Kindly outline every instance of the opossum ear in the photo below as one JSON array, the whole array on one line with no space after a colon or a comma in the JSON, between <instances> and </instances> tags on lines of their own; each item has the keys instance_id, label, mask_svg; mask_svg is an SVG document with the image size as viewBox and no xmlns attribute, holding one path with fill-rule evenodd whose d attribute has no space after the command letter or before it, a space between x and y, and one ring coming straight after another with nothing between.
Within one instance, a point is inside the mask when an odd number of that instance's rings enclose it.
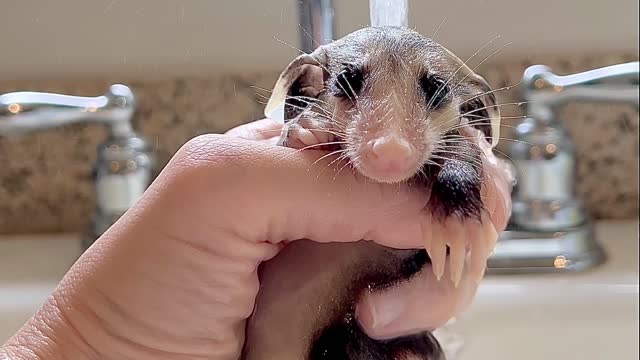
<instances>
[{"instance_id":1,"label":"opossum ear","mask_svg":"<svg viewBox=\"0 0 640 360\"><path fill-rule=\"evenodd\" d=\"M326 56L321 48L310 54L304 54L299 56L291 62L281 74L278 79L265 109L264 115L268 118L278 121L282 123L294 118L316 98L320 93L324 91L326 82L329 74L326 70Z\"/></svg>"},{"instance_id":2,"label":"opossum ear","mask_svg":"<svg viewBox=\"0 0 640 360\"><path fill-rule=\"evenodd\" d=\"M460 112L463 118L467 120L471 126L478 129L483 132L488 142L490 142L492 147L495 147L498 143L500 135L500 126L501 116L500 109L496 102L496 98L494 92L486 80L482 77L472 72L468 78L473 85L474 91L472 91L469 98L463 99L463 103L460 106Z\"/></svg>"}]
</instances>

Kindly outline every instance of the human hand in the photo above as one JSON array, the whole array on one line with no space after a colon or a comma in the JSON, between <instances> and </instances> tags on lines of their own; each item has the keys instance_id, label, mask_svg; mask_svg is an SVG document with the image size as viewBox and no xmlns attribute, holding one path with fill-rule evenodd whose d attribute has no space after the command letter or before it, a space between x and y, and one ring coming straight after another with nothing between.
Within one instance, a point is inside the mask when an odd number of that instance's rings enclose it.
<instances>
[{"instance_id":1,"label":"human hand","mask_svg":"<svg viewBox=\"0 0 640 360\"><path fill-rule=\"evenodd\" d=\"M331 161L318 151L303 152L273 146L278 126L265 120L236 128L225 135L208 135L195 138L180 149L139 201L78 260L40 310L1 350L17 359L61 357L81 358L237 359L243 342L245 321L251 314L259 285L256 270L259 263L274 257L286 242L305 238L320 242L371 240L393 248L419 248L423 246L421 226L422 212L428 195L414 189L371 183L347 171L336 173L328 169ZM374 294L358 308L364 330L376 337L391 337L417 327L429 328L440 319L425 318L404 328L398 320L381 327L372 314L381 315L385 299L419 297L420 289L408 284L394 294ZM494 179L486 184L485 203L497 231L504 229L509 210L507 178L498 166L485 160L487 171ZM443 309L438 318L450 318L457 309ZM416 303L406 304L404 314L410 314Z\"/></svg>"},{"instance_id":2,"label":"human hand","mask_svg":"<svg viewBox=\"0 0 640 360\"><path fill-rule=\"evenodd\" d=\"M388 290L368 293L364 297L358 304L357 313L360 324L368 335L377 339L388 339L424 331L431 331L443 325L455 315L462 311L470 304L477 289L479 279L467 269L472 266L469 254L465 260L465 270L460 284L456 287L447 281L450 270L448 264L442 281L437 281L428 269L409 281ZM464 224L462 229L452 230L438 224L431 224L431 237L446 237L454 231L460 231L477 242L491 242L496 240L490 232L502 232L506 226L511 210L510 194L513 175L507 163L495 157L489 144L478 130L475 140L484 153L483 164L486 179L483 183L483 201L491 222L485 226L475 223ZM234 128L227 133L240 138L275 143L280 134L281 124L267 120L262 120Z\"/></svg>"}]
</instances>

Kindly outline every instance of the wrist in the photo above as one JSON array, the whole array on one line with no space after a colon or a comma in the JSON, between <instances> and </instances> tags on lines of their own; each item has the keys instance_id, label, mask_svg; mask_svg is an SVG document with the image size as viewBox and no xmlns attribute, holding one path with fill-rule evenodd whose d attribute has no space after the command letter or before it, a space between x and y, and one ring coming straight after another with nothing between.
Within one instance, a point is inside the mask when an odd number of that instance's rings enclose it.
<instances>
[{"instance_id":1,"label":"wrist","mask_svg":"<svg viewBox=\"0 0 640 360\"><path fill-rule=\"evenodd\" d=\"M0 348L0 360L30 360L37 359L41 360L66 358L79 360L99 357L98 350L83 339L94 337L95 330L83 329L82 335L74 326L57 301L57 295L52 295L45 303L21 329Z\"/></svg>"}]
</instances>

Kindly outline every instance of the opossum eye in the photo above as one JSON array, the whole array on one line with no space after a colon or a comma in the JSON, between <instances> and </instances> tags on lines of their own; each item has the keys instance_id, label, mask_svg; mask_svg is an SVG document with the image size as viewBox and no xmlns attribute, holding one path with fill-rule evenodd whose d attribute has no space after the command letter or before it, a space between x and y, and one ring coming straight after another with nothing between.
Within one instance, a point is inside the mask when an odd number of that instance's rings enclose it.
<instances>
[{"instance_id":1,"label":"opossum eye","mask_svg":"<svg viewBox=\"0 0 640 360\"><path fill-rule=\"evenodd\" d=\"M431 109L437 109L444 105L448 101L449 97L449 88L445 81L438 77L439 76L428 74L430 75L424 75L420 80L420 86L425 96L427 106Z\"/></svg>"},{"instance_id":2,"label":"opossum eye","mask_svg":"<svg viewBox=\"0 0 640 360\"><path fill-rule=\"evenodd\" d=\"M362 70L354 64L344 64L343 70L338 74L332 87L333 93L335 96L344 98L345 97L354 100L362 88L364 78Z\"/></svg>"}]
</instances>

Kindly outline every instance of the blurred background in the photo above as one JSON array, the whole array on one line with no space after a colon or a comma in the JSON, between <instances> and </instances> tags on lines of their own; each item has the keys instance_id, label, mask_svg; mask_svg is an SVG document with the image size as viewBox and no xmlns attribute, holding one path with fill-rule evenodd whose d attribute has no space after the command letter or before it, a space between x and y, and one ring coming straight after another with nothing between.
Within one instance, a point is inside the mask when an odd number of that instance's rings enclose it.
<instances>
[{"instance_id":1,"label":"blurred background","mask_svg":"<svg viewBox=\"0 0 640 360\"><path fill-rule=\"evenodd\" d=\"M263 106L276 77L301 46L298 6L295 0L239 1L69 0L46 2L32 0L3 1L0 15L2 46L0 61L0 93L25 90L55 92L86 96L102 95L110 83L124 83L133 89L140 109L136 119L143 135L156 147L160 167L185 140L199 133L222 132L235 125L262 117ZM536 63L548 64L557 72L566 74L637 59L637 0L594 1L568 0L495 0L459 1L409 1L409 25L430 36L465 59L496 36L501 36L470 62L475 65L495 51L477 70L496 87L518 83L526 66ZM104 138L104 128L93 125L75 125L19 137L0 138L0 234L79 231L87 222L94 202L90 174L97 144ZM607 218L636 218L638 198L636 169L638 112L616 105L568 107L567 124L578 140L580 175L578 190L596 216ZM365 0L333 1L336 37L369 24L369 4ZM519 96L518 89L499 93L501 102L511 102ZM521 115L518 106L504 106L505 116Z\"/></svg>"},{"instance_id":2,"label":"blurred background","mask_svg":"<svg viewBox=\"0 0 640 360\"><path fill-rule=\"evenodd\" d=\"M92 97L105 95L111 84L126 84L136 98L134 125L156 160L152 173L157 173L181 145L198 134L226 131L232 127L263 117L263 110L277 76L298 53L304 37L299 16L299 0L230 1L190 0L159 1L155 0L1 0L0 5L0 95L24 90ZM515 266L525 274L504 278L488 278L481 288L473 310L461 324L466 348L473 359L537 359L554 357L588 359L638 359L638 333L638 106L612 103L570 104L563 108L554 127L564 127L575 144L571 145L563 134L548 146L525 148L539 165L528 168L534 195L537 187L558 196L559 202L551 202L549 216L565 225L551 231L531 201L532 212L520 220L540 227L517 246L538 257ZM130 201L127 191L137 194L147 179L102 177L101 190L114 198L97 199L95 164L106 165L107 173L144 168L144 160L123 160L115 152L106 152L107 127L97 124L80 123L19 135L2 134L2 118L25 109L9 102L7 109L0 108L0 343L9 337L40 304L84 248L88 229L99 233L110 223L111 212L92 225L100 204L117 209ZM638 0L409 0L409 26L432 38L464 59L501 35L468 63L495 88L517 85L530 65L545 64L557 75L567 75L616 64L638 61ZM518 86L496 93L505 119L499 151L512 157L514 127L523 122L523 89ZM370 24L368 0L332 0L335 38ZM589 271L557 276L534 275L533 268L564 270L572 263L597 259L599 265ZM593 222L585 221L562 212L579 198ZM500 250L511 262L521 254L507 243ZM603 248L607 259L601 264L600 252L592 251L592 234ZM569 160L556 155L567 148L571 148ZM109 149L126 149L127 145L110 143ZM519 170L526 176L527 165L523 161ZM567 170L575 159L577 172ZM634 85L639 84L636 65Z\"/></svg>"}]
</instances>

